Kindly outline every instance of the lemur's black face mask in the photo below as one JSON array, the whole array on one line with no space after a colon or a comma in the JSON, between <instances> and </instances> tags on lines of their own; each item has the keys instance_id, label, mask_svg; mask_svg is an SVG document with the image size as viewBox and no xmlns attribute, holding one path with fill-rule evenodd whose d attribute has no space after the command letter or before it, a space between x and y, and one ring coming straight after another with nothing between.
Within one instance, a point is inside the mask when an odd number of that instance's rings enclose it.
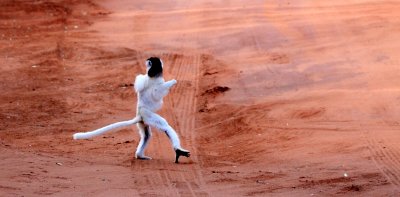
<instances>
[{"instance_id":1,"label":"lemur's black face mask","mask_svg":"<svg viewBox=\"0 0 400 197\"><path fill-rule=\"evenodd\" d=\"M157 57L150 57L146 62L147 69L147 73L149 77L157 77L162 76L163 68L163 64L161 60Z\"/></svg>"}]
</instances>

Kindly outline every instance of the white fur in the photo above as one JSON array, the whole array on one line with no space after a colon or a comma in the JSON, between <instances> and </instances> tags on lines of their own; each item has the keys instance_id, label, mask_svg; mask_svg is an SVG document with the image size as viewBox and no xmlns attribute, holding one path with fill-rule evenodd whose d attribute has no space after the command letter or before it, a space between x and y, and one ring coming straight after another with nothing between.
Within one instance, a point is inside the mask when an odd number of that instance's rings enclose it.
<instances>
[{"instance_id":1,"label":"white fur","mask_svg":"<svg viewBox=\"0 0 400 197\"><path fill-rule=\"evenodd\" d=\"M131 120L114 123L96 130L84 133L77 133L73 135L73 139L88 139L105 133L111 130L130 125L137 124L141 138L136 151L136 157L140 159L151 159L143 154L151 135L151 131L149 126L153 126L166 133L170 140L174 149L179 149L187 151L181 148L179 137L175 131L164 118L155 113L157 111L162 107L163 99L168 93L170 88L178 82L175 79L165 82L163 77L150 77L147 75L138 75L135 80L134 87L138 97L137 108L137 116ZM147 70L148 72L150 66L148 61L146 61Z\"/></svg>"},{"instance_id":2,"label":"white fur","mask_svg":"<svg viewBox=\"0 0 400 197\"><path fill-rule=\"evenodd\" d=\"M146 84L146 75L138 75L135 80L134 84L134 88L136 92L139 92L143 90L146 85L145 82Z\"/></svg>"}]
</instances>

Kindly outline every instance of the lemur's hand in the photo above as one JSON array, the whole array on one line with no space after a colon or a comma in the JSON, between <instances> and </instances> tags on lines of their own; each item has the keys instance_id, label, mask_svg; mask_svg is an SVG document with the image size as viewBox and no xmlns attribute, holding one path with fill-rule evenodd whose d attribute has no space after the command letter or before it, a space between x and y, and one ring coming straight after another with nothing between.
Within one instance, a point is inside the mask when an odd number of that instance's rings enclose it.
<instances>
[{"instance_id":1,"label":"lemur's hand","mask_svg":"<svg viewBox=\"0 0 400 197\"><path fill-rule=\"evenodd\" d=\"M173 86L174 85L177 83L177 80L173 79L171 81Z\"/></svg>"}]
</instances>

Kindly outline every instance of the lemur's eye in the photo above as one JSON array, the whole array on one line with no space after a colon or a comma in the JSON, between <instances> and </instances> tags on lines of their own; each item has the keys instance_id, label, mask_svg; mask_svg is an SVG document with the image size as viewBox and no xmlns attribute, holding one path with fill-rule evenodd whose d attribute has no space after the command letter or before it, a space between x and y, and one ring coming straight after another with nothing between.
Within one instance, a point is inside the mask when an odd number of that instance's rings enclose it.
<instances>
[{"instance_id":1,"label":"lemur's eye","mask_svg":"<svg viewBox=\"0 0 400 197\"><path fill-rule=\"evenodd\" d=\"M152 62L149 60L147 60L148 67L151 67L152 66Z\"/></svg>"}]
</instances>

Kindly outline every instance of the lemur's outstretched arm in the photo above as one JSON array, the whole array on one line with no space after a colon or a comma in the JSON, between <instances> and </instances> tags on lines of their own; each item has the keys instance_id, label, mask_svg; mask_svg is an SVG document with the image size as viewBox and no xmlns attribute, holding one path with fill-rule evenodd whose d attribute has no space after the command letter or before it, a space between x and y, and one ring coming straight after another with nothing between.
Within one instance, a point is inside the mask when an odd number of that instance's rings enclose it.
<instances>
[{"instance_id":1,"label":"lemur's outstretched arm","mask_svg":"<svg viewBox=\"0 0 400 197\"><path fill-rule=\"evenodd\" d=\"M164 82L163 87L167 89L169 89L178 82L174 79L171 80L166 82Z\"/></svg>"},{"instance_id":2,"label":"lemur's outstretched arm","mask_svg":"<svg viewBox=\"0 0 400 197\"><path fill-rule=\"evenodd\" d=\"M169 89L178 82L174 79L169 81L168 81L161 84L158 88L154 89L154 92L152 94L154 99L155 98L156 100L160 100L164 97L169 93Z\"/></svg>"}]
</instances>

